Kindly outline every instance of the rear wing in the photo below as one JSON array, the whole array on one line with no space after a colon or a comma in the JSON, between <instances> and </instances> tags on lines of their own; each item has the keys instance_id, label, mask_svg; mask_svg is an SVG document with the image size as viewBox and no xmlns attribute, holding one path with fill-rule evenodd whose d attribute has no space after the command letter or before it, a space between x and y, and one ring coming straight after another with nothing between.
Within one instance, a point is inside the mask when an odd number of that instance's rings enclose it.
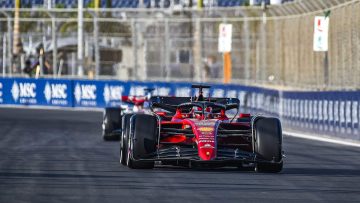
<instances>
[{"instance_id":1,"label":"rear wing","mask_svg":"<svg viewBox=\"0 0 360 203\"><path fill-rule=\"evenodd\" d=\"M154 96L150 98L150 104L152 107L161 108L168 111L172 112L176 112L176 107L181 104L191 102L195 98L191 97L174 97L158 96ZM205 101L217 103L225 105L235 104L240 105L240 102L238 98L209 98L211 99L205 98Z\"/></svg>"}]
</instances>

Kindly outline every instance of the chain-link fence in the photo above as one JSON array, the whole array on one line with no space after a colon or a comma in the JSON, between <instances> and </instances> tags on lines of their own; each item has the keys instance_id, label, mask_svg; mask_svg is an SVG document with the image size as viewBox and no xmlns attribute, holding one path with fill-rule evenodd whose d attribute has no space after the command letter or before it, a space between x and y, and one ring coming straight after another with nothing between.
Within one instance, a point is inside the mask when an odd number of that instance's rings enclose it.
<instances>
[{"instance_id":1,"label":"chain-link fence","mask_svg":"<svg viewBox=\"0 0 360 203\"><path fill-rule=\"evenodd\" d=\"M126 80L187 81L202 82L223 82L223 55L218 52L219 23L229 23L233 25L231 58L232 62L232 82L236 83L267 86L271 85L296 89L359 89L360 82L360 0L301 0L281 6L257 7L213 8L201 10L186 9L179 10L165 9L84 9L82 19L77 9L20 9L18 19L12 10L0 9L0 44L1 50L0 65L3 75L29 75L23 71L28 67L39 65L44 76L65 77L108 78ZM325 11L330 11L329 52L313 52L314 16L323 15ZM19 42L14 44L16 36L21 36ZM16 47L23 48L17 53L13 53Z\"/></svg>"}]
</instances>

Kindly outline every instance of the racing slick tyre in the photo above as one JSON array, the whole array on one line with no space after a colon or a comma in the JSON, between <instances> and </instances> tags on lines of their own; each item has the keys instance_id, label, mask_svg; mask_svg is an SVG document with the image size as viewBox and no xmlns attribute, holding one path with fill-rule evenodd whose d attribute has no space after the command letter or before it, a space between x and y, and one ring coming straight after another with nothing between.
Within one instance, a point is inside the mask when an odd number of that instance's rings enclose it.
<instances>
[{"instance_id":1,"label":"racing slick tyre","mask_svg":"<svg viewBox=\"0 0 360 203\"><path fill-rule=\"evenodd\" d=\"M135 114L125 114L122 118L122 129L123 129L120 141L120 162L121 164L126 166L127 164L127 155L128 149L127 147L128 139L130 131L130 118Z\"/></svg>"},{"instance_id":2,"label":"racing slick tyre","mask_svg":"<svg viewBox=\"0 0 360 203\"><path fill-rule=\"evenodd\" d=\"M130 135L128 141L128 146L131 150L128 150L127 163L128 167L134 169L152 169L154 166L154 161L145 161L140 159L152 158L152 157L156 151L157 137L158 132L157 131L157 120L155 116L144 114L136 114L130 118L130 124L131 122L130 129Z\"/></svg>"},{"instance_id":3,"label":"racing slick tyre","mask_svg":"<svg viewBox=\"0 0 360 203\"><path fill-rule=\"evenodd\" d=\"M119 108L107 108L104 110L103 117L103 123L102 125L103 131L102 135L104 140L107 141L114 140L118 140L120 139L121 129L121 109Z\"/></svg>"},{"instance_id":4,"label":"racing slick tyre","mask_svg":"<svg viewBox=\"0 0 360 203\"><path fill-rule=\"evenodd\" d=\"M255 170L258 172L262 172L277 173L281 171L283 167L282 152L282 130L280 120L276 118L267 118L261 117L254 120L255 140L255 150L256 154L259 159L256 165Z\"/></svg>"}]
</instances>

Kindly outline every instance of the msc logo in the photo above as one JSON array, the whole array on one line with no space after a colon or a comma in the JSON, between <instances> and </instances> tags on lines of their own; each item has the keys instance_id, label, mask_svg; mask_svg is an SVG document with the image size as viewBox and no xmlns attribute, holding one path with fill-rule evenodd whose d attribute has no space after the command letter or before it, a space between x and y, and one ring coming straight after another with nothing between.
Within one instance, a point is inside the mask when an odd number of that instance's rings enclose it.
<instances>
[{"instance_id":1,"label":"msc logo","mask_svg":"<svg viewBox=\"0 0 360 203\"><path fill-rule=\"evenodd\" d=\"M130 94L128 95L139 96L144 96L145 94L145 93L144 89L148 87L146 86L131 86L130 89Z\"/></svg>"},{"instance_id":2,"label":"msc logo","mask_svg":"<svg viewBox=\"0 0 360 203\"><path fill-rule=\"evenodd\" d=\"M236 98L237 94L237 91L235 90L229 90L228 92L227 90L226 97L231 98Z\"/></svg>"},{"instance_id":3,"label":"msc logo","mask_svg":"<svg viewBox=\"0 0 360 203\"><path fill-rule=\"evenodd\" d=\"M213 94L212 96L215 97L224 97L224 93L225 93L223 89L214 89Z\"/></svg>"},{"instance_id":4,"label":"msc logo","mask_svg":"<svg viewBox=\"0 0 360 203\"><path fill-rule=\"evenodd\" d=\"M175 92L175 95L179 97L186 97L190 95L191 95L191 89L187 87L182 87L184 88L177 88Z\"/></svg>"},{"instance_id":5,"label":"msc logo","mask_svg":"<svg viewBox=\"0 0 360 203\"><path fill-rule=\"evenodd\" d=\"M16 101L20 98L35 98L36 96L36 84L34 83L29 83L25 82L23 83L19 82L19 85L15 80L12 86L11 92L12 92L13 99Z\"/></svg>"},{"instance_id":6,"label":"msc logo","mask_svg":"<svg viewBox=\"0 0 360 203\"><path fill-rule=\"evenodd\" d=\"M2 91L1 91L3 87L3 85L4 84L0 83L0 97L4 96L3 95Z\"/></svg>"},{"instance_id":7,"label":"msc logo","mask_svg":"<svg viewBox=\"0 0 360 203\"><path fill-rule=\"evenodd\" d=\"M77 102L78 104L82 99L89 100L96 100L96 85L85 84L81 84L77 83L74 90L74 95Z\"/></svg>"},{"instance_id":8,"label":"msc logo","mask_svg":"<svg viewBox=\"0 0 360 203\"><path fill-rule=\"evenodd\" d=\"M163 96L168 96L170 93L171 89L166 87L157 87L154 94L156 95Z\"/></svg>"},{"instance_id":9,"label":"msc logo","mask_svg":"<svg viewBox=\"0 0 360 203\"><path fill-rule=\"evenodd\" d=\"M106 84L104 88L104 94L103 92L104 100L107 103L113 100L115 100L120 101L122 96L123 90L124 92L124 87L122 86L113 86Z\"/></svg>"},{"instance_id":10,"label":"msc logo","mask_svg":"<svg viewBox=\"0 0 360 203\"><path fill-rule=\"evenodd\" d=\"M47 82L45 86L44 92L45 98L47 101L49 103L51 99L67 99L67 95L66 91L67 89L67 85L65 84L50 84Z\"/></svg>"}]
</instances>

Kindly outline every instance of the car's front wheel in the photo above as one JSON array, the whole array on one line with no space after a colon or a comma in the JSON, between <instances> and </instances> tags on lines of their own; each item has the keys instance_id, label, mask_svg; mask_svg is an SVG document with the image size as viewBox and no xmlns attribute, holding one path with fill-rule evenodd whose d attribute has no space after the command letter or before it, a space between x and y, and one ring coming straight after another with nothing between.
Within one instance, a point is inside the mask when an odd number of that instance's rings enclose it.
<instances>
[{"instance_id":1,"label":"car's front wheel","mask_svg":"<svg viewBox=\"0 0 360 203\"><path fill-rule=\"evenodd\" d=\"M130 120L131 125L130 130L129 137L127 143L129 149L127 155L127 164L129 168L138 169L150 169L154 167L154 161L145 159L152 159L154 156L156 151L157 129L157 120L155 116L144 114L135 114Z\"/></svg>"},{"instance_id":2,"label":"car's front wheel","mask_svg":"<svg viewBox=\"0 0 360 203\"><path fill-rule=\"evenodd\" d=\"M258 159L256 165L255 170L259 172L266 172L277 173L281 171L283 167L282 150L282 130L280 120L276 118L265 118L261 117L254 120L255 140L255 152Z\"/></svg>"},{"instance_id":3,"label":"car's front wheel","mask_svg":"<svg viewBox=\"0 0 360 203\"><path fill-rule=\"evenodd\" d=\"M123 129L120 142L120 162L121 164L126 166L127 164L127 163L128 141L130 126L130 118L135 114L125 114L122 118L122 129Z\"/></svg>"}]
</instances>

